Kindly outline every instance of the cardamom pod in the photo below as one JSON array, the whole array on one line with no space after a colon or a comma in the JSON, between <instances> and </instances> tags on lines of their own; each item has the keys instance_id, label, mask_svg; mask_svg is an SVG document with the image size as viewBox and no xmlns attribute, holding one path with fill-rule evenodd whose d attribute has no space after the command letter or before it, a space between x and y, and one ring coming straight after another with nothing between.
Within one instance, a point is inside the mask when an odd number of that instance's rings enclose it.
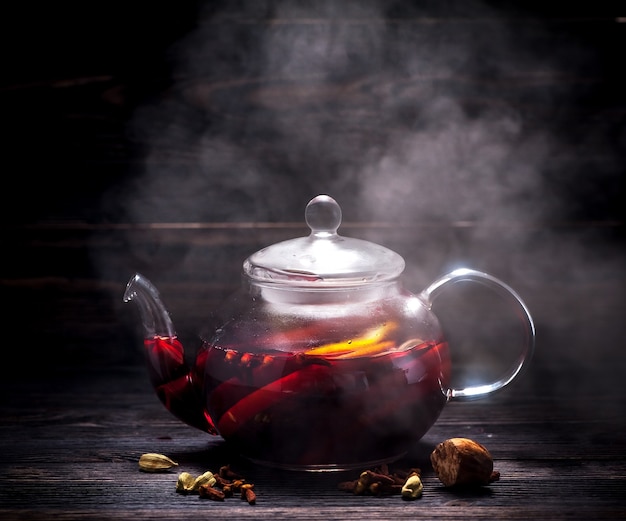
<instances>
[{"instance_id":1,"label":"cardamom pod","mask_svg":"<svg viewBox=\"0 0 626 521\"><path fill-rule=\"evenodd\" d=\"M191 493L194 489L194 484L196 480L193 475L187 472L183 472L179 474L176 485L176 492L183 493Z\"/></svg>"},{"instance_id":2,"label":"cardamom pod","mask_svg":"<svg viewBox=\"0 0 626 521\"><path fill-rule=\"evenodd\" d=\"M178 464L166 456L155 453L147 453L140 456L139 461L139 469L146 472L162 472L178 465Z\"/></svg>"},{"instance_id":3,"label":"cardamom pod","mask_svg":"<svg viewBox=\"0 0 626 521\"><path fill-rule=\"evenodd\" d=\"M193 491L198 491L200 486L206 484L209 486L215 485L217 481L213 473L208 471L195 478L192 488Z\"/></svg>"},{"instance_id":4,"label":"cardamom pod","mask_svg":"<svg viewBox=\"0 0 626 521\"><path fill-rule=\"evenodd\" d=\"M415 474L411 474L407 479L401 489L401 494L404 499L417 499L422 496L423 486L419 475Z\"/></svg>"}]
</instances>

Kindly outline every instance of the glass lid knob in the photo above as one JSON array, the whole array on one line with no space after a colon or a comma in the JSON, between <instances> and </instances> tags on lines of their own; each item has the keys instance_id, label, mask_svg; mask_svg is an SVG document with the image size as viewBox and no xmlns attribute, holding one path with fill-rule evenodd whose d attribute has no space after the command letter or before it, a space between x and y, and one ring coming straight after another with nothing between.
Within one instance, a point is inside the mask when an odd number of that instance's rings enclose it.
<instances>
[{"instance_id":1,"label":"glass lid knob","mask_svg":"<svg viewBox=\"0 0 626 521\"><path fill-rule=\"evenodd\" d=\"M331 197L327 195L319 195L311 200L306 207L305 212L305 221L311 230L311 234L317 237L326 237L336 235L337 231L341 224L342 214L339 204Z\"/></svg>"}]
</instances>

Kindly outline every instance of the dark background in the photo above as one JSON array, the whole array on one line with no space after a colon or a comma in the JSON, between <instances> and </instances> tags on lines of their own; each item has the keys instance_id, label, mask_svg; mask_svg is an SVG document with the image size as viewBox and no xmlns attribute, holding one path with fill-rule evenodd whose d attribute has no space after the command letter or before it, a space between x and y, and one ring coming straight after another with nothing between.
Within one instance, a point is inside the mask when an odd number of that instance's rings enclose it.
<instances>
[{"instance_id":1,"label":"dark background","mask_svg":"<svg viewBox=\"0 0 626 521\"><path fill-rule=\"evenodd\" d=\"M541 175L541 181L507 194L548 206L539 216L520 211L516 219L623 220L624 82L620 60L625 31L616 9L601 4L562 8L538 2L275 2L108 2L90 5L73 2L13 3L3 9L1 98L4 134L5 192L21 203L10 209L3 205L4 222L80 221L89 222L239 220L297 220L311 195L331 188L349 207L351 220L389 217L389 210L364 208L357 201L367 165L376 164L406 133L435 135L454 117L458 125L478 124L482 118L510 118L520 128L496 145L508 146L512 158L497 166L526 163L530 170L519 169L508 177ZM436 174L465 190L464 179L457 163L441 164ZM429 219L480 218L475 208L459 213L449 204ZM130 209L133 190L160 206L144 213ZM409 163L417 187L423 165L417 160ZM150 163L159 161L173 164L166 172ZM410 204L399 192L395 202L401 208ZM164 184L153 192L148 177ZM199 204L193 194L199 188L205 196ZM548 150L539 150L533 140L543 141ZM175 178L171 189L160 177ZM274 197L287 191L295 197Z\"/></svg>"},{"instance_id":2,"label":"dark background","mask_svg":"<svg viewBox=\"0 0 626 521\"><path fill-rule=\"evenodd\" d=\"M488 271L512 284L529 301L547 348L536 355L557 366L563 355L575 372L585 372L585 352L550 353L550 344L577 335L595 343L607 328L607 310L623 309L624 191L626 88L623 71L626 25L615 8L601 3L567 8L535 2L96 2L13 3L2 8L0 106L3 139L2 300L10 303L5 330L18 358L31 364L70 363L134 363L135 314L120 302L126 280L137 270L149 276L163 292L182 335L191 337L221 300L238 286L241 261L267 243L306 233L302 217L306 202L319 192L334 195L344 210L344 234L383 242L407 259L407 286L415 292L452 267L463 264ZM592 357L612 356L615 346L604 345ZM596 283L592 299L582 296ZM261 222L263 232L249 226ZM582 332L580 317L588 319Z\"/></svg>"}]
</instances>

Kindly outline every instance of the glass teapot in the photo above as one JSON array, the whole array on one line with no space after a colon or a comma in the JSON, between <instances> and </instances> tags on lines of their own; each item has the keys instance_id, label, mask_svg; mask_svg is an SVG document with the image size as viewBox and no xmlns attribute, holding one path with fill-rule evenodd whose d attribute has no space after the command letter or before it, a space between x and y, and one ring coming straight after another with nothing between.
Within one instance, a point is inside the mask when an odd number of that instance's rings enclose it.
<instances>
[{"instance_id":1,"label":"glass teapot","mask_svg":"<svg viewBox=\"0 0 626 521\"><path fill-rule=\"evenodd\" d=\"M210 434L219 435L250 461L287 469L318 471L371 467L401 458L432 426L449 400L483 397L511 383L533 354L535 331L527 306L510 287L488 274L463 268L444 275L417 295L406 290L399 280L405 266L404 258L385 247L359 239L342 237L337 232L341 222L341 209L332 197L320 195L310 201L304 213L311 235L277 243L252 254L243 264L243 286L223 307L224 322L215 332L201 337L201 344L194 361L188 362L169 315L151 281L136 273L128 283L123 300L137 303L144 328L144 346L152 384L165 407L179 419ZM461 388L450 387L451 365L448 344L439 321L431 309L433 301L460 281L472 281L492 289L515 307L524 330L523 349L514 364L497 380Z\"/></svg>"}]
</instances>

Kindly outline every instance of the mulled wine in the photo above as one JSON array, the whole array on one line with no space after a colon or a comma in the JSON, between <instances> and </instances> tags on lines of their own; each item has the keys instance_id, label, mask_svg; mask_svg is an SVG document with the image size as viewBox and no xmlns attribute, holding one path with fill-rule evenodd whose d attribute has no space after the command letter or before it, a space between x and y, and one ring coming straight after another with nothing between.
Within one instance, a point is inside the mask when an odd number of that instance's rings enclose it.
<instances>
[{"instance_id":1,"label":"mulled wine","mask_svg":"<svg viewBox=\"0 0 626 521\"><path fill-rule=\"evenodd\" d=\"M317 469L348 468L368 462L379 462L393 460L405 453L433 424L445 404L449 365L446 343L425 342L402 350L374 356L333 357L302 353L268 352L251 354L244 351L206 346L205 392L207 409L220 434L238 447L241 453L250 459L279 467Z\"/></svg>"},{"instance_id":2,"label":"mulled wine","mask_svg":"<svg viewBox=\"0 0 626 521\"><path fill-rule=\"evenodd\" d=\"M225 346L205 342L198 353L194 367L190 368L185 364L181 345L177 338L157 337L145 341L152 381L159 397L168 410L184 422L213 434L219 434L249 459L280 467L316 470L349 468L359 465L393 460L403 455L434 423L445 404L450 370L447 344L443 341L406 341L398 346L397 326L386 324L347 341L329 342L311 346L304 341L312 333L306 328L297 328L279 337L294 347L294 351L270 349L268 345L276 345L278 337L264 338L256 344L254 352L238 349L232 343Z\"/></svg>"}]
</instances>

